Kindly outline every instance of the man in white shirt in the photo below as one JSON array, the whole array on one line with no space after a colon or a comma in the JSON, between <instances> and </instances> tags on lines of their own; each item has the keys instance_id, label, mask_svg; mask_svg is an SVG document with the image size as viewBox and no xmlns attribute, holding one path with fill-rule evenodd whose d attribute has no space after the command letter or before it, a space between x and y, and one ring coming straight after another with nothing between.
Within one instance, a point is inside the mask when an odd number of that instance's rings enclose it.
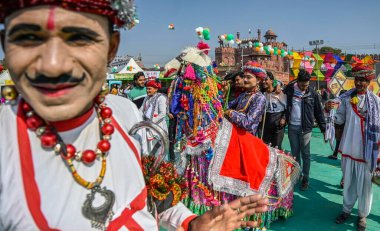
<instances>
[{"instance_id":1,"label":"man in white shirt","mask_svg":"<svg viewBox=\"0 0 380 231\"><path fill-rule=\"evenodd\" d=\"M96 228L111 230L158 230L158 224L172 230L181 227L185 230L232 230L239 227L254 224L241 221L245 216L266 210L267 200L259 200L260 196L245 197L207 212L203 216L195 217L181 202L157 215L149 213L147 203L147 189L142 171L140 144L136 138L127 134L134 124L143 119L133 103L120 97L110 96L105 97L107 89L102 87L105 81L107 66L115 57L119 42L119 34L113 27L132 27L136 22L133 1L85 0L81 1L27 0L14 1L0 0L0 23L4 23L5 29L1 34L1 40L10 74L21 96L11 105L1 106L0 111L0 184L0 230L92 230Z\"/></svg>"},{"instance_id":2,"label":"man in white shirt","mask_svg":"<svg viewBox=\"0 0 380 231\"><path fill-rule=\"evenodd\" d=\"M343 200L343 211L336 219L336 224L342 224L348 219L355 204L358 200L358 209L359 215L357 225L357 229L361 231L366 229L366 218L370 212L372 201L372 175L378 164L378 158L380 123L380 99L375 94L368 90L369 83L374 77L374 70L368 67L359 64L352 69L352 74L355 78L355 88L350 90L339 97L340 104L335 115L335 124L344 126L343 134L340 141L339 152L342 156L342 168L344 181ZM335 103L328 103L328 109L331 109Z\"/></svg>"},{"instance_id":3,"label":"man in white shirt","mask_svg":"<svg viewBox=\"0 0 380 231\"><path fill-rule=\"evenodd\" d=\"M286 95L282 92L281 88L281 84L276 80L271 72L267 71L268 77L263 81L263 86L265 90L266 102L266 108L265 121L263 134L262 138L265 143L270 144L274 147L279 147L277 148L282 149L282 140L283 140L286 121L285 112L287 101Z\"/></svg>"},{"instance_id":4,"label":"man in white shirt","mask_svg":"<svg viewBox=\"0 0 380 231\"><path fill-rule=\"evenodd\" d=\"M285 94L287 95L287 106L286 113L287 121L289 125L288 130L288 135L291 147L291 152L302 167L302 179L300 189L303 191L307 190L309 185L310 159L310 143L312 131L314 123L314 119L316 120L322 133L324 133L326 124L323 113L319 95L309 86L310 82L310 74L304 70L300 70L296 82L289 84L285 90Z\"/></svg>"}]
</instances>

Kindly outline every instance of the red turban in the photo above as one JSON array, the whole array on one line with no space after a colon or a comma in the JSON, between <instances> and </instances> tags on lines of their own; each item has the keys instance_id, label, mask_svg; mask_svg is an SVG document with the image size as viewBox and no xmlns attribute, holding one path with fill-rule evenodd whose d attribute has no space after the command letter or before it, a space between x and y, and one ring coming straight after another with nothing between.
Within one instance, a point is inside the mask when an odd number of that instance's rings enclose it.
<instances>
[{"instance_id":1,"label":"red turban","mask_svg":"<svg viewBox=\"0 0 380 231\"><path fill-rule=\"evenodd\" d=\"M146 84L145 83L146 87L153 87L159 89L162 87L161 83L159 81L155 80L149 80Z\"/></svg>"},{"instance_id":2,"label":"red turban","mask_svg":"<svg viewBox=\"0 0 380 231\"><path fill-rule=\"evenodd\" d=\"M368 80L371 80L375 78L375 71L370 66L362 65L356 65L356 66L352 68L351 72L353 77L364 78Z\"/></svg>"},{"instance_id":3,"label":"red turban","mask_svg":"<svg viewBox=\"0 0 380 231\"><path fill-rule=\"evenodd\" d=\"M135 6L133 0L117 0L119 1L111 0L0 0L0 23L4 23L5 18L11 14L21 9L31 7L43 5L53 5L61 7L69 10L96 14L106 16L110 19L112 23L118 27L126 27L131 28L138 23L137 17L135 11Z\"/></svg>"}]
</instances>

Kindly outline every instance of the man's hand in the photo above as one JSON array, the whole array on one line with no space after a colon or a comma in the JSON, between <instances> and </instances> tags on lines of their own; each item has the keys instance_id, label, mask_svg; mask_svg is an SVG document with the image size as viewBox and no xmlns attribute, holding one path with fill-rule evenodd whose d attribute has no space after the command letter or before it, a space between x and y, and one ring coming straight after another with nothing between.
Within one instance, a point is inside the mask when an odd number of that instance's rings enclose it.
<instances>
[{"instance_id":1,"label":"man's hand","mask_svg":"<svg viewBox=\"0 0 380 231\"><path fill-rule=\"evenodd\" d=\"M244 218L253 214L267 211L268 200L260 195L253 195L250 196L239 198L229 203L225 204L221 206L215 207L211 210L196 218L190 224L191 230L196 231L229 231L240 228L251 227L255 227L258 223L255 221L243 221ZM180 227L177 231L184 231Z\"/></svg>"},{"instance_id":2,"label":"man's hand","mask_svg":"<svg viewBox=\"0 0 380 231\"><path fill-rule=\"evenodd\" d=\"M171 113L168 114L169 119L173 119L174 117L175 116Z\"/></svg>"},{"instance_id":3,"label":"man's hand","mask_svg":"<svg viewBox=\"0 0 380 231\"><path fill-rule=\"evenodd\" d=\"M224 113L225 117L230 118L231 114L233 110L232 109L228 109L224 111Z\"/></svg>"},{"instance_id":4,"label":"man's hand","mask_svg":"<svg viewBox=\"0 0 380 231\"><path fill-rule=\"evenodd\" d=\"M222 81L221 84L222 89L221 90L223 94L223 98L226 98L228 93L228 91L230 87L230 85L228 81Z\"/></svg>"},{"instance_id":5,"label":"man's hand","mask_svg":"<svg viewBox=\"0 0 380 231\"><path fill-rule=\"evenodd\" d=\"M286 123L286 120L283 118L281 118L280 121L279 125L281 126L279 127L284 127Z\"/></svg>"}]
</instances>

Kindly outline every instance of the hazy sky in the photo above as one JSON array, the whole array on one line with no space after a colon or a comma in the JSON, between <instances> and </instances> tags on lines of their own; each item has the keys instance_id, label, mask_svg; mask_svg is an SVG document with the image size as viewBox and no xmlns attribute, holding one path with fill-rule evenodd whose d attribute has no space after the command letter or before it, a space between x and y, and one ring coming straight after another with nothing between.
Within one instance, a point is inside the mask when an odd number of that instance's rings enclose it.
<instances>
[{"instance_id":1,"label":"hazy sky","mask_svg":"<svg viewBox=\"0 0 380 231\"><path fill-rule=\"evenodd\" d=\"M188 46L196 45L198 39L194 29L200 26L211 28L211 39L209 43L212 48L211 56L214 56L213 47L218 46L217 35L240 32L242 38L247 38L249 29L253 30L251 35L256 37L258 28L260 28L263 35L270 27L278 36L278 41L283 41L287 43L290 49L310 49L309 40L323 39L326 45L337 47L350 53L380 53L380 0L273 0L229 0L136 0L140 22L136 27L129 31L122 31L122 40L118 54L123 55L127 54L136 56L141 53L145 67L151 67L156 63L162 65L179 54L181 50ZM175 24L175 30L168 30L169 23ZM0 59L4 54L0 52Z\"/></svg>"}]
</instances>

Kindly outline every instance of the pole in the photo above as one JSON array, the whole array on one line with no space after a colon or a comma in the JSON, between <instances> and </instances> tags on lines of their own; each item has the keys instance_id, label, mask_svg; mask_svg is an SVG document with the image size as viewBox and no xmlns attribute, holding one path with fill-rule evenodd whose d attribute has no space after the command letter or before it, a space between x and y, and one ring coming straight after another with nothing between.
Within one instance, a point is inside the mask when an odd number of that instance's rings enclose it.
<instances>
[{"instance_id":1,"label":"pole","mask_svg":"<svg viewBox=\"0 0 380 231\"><path fill-rule=\"evenodd\" d=\"M319 80L319 77L317 73L317 88L318 92L320 88ZM316 49L318 57L319 55L318 45L316 43Z\"/></svg>"},{"instance_id":2,"label":"pole","mask_svg":"<svg viewBox=\"0 0 380 231\"><path fill-rule=\"evenodd\" d=\"M241 56L241 67L242 69L244 64L243 61L243 56L244 58L243 53L243 47L242 45Z\"/></svg>"},{"instance_id":3,"label":"pole","mask_svg":"<svg viewBox=\"0 0 380 231\"><path fill-rule=\"evenodd\" d=\"M263 139L263 135L265 126L266 116L266 103L265 105L264 112L262 124L261 134L260 139L262 140Z\"/></svg>"}]
</instances>

